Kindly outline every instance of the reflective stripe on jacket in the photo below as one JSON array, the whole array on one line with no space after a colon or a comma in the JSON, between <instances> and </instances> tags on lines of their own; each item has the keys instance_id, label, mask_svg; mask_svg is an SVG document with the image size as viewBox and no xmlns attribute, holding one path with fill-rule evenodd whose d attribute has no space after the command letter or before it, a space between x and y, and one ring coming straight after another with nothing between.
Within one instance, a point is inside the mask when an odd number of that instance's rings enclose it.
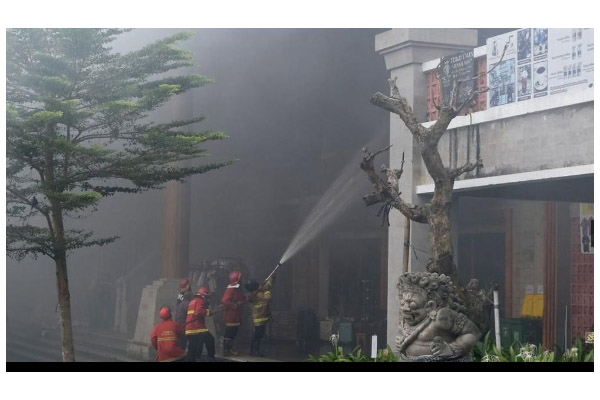
<instances>
[{"instance_id":1,"label":"reflective stripe on jacket","mask_svg":"<svg viewBox=\"0 0 600 400\"><path fill-rule=\"evenodd\" d=\"M208 331L208 330L205 324L205 317L210 315L208 307L208 302L200 296L194 296L190 302L188 306L187 314L186 318L185 335L193 335L202 333Z\"/></svg>"},{"instance_id":2,"label":"reflective stripe on jacket","mask_svg":"<svg viewBox=\"0 0 600 400\"><path fill-rule=\"evenodd\" d=\"M184 331L182 326L171 319L168 319L157 324L153 329L150 336L153 347L157 349L158 361L165 362L178 360L186 356L185 350L178 345L178 339L184 336Z\"/></svg>"}]
</instances>

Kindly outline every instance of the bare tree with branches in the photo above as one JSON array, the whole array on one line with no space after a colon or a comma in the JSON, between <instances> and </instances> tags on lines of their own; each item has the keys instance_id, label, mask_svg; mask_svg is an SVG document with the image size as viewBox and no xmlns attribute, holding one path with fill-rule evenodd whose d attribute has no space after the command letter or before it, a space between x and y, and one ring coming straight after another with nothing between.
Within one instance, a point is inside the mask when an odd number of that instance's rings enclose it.
<instances>
[{"instance_id":1,"label":"bare tree with branches","mask_svg":"<svg viewBox=\"0 0 600 400\"><path fill-rule=\"evenodd\" d=\"M456 283L465 298L470 296L457 277L457 270L454 260L450 213L452 202L452 191L455 180L463 174L484 166L481 159L467 163L457 168L448 168L444 165L438 149L438 143L452 120L464 110L471 106L478 95L490 89L477 90L473 89L473 83L480 75L464 80L453 78L452 90L447 103L435 105L439 112L438 120L430 127L426 128L417 119L406 98L401 96L394 80L389 79L391 95L387 96L379 92L372 96L371 103L399 116L411 133L416 142L428 173L434 181L434 192L432 198L424 204L416 205L404 200L398 184L403 172L404 158L403 154L400 169L387 168L384 164L381 169L382 174L376 172L374 162L377 155L388 150L392 145L373 153L364 147L365 155L361 163L361 169L366 173L374 187L374 191L363 198L367 206L383 203L384 218L393 207L400 211L408 220L429 225L429 240L431 252L427 267L428 271L450 276ZM459 92L464 84L471 85L465 97L459 101ZM504 51L501 58L496 65L500 64L504 56ZM441 71L438 65L438 77ZM489 74L496 66L486 73Z\"/></svg>"}]
</instances>

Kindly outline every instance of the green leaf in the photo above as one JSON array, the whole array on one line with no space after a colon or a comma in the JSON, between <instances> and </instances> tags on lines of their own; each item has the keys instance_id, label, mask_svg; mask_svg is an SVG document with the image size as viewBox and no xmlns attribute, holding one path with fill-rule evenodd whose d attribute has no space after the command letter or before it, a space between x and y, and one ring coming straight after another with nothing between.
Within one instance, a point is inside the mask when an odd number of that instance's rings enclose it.
<instances>
[{"instance_id":1,"label":"green leaf","mask_svg":"<svg viewBox=\"0 0 600 400\"><path fill-rule=\"evenodd\" d=\"M499 349L494 345L492 345L492 351L499 357L503 356L502 351Z\"/></svg>"},{"instance_id":2,"label":"green leaf","mask_svg":"<svg viewBox=\"0 0 600 400\"><path fill-rule=\"evenodd\" d=\"M511 362L517 360L515 352L512 346L510 346L509 349L509 353Z\"/></svg>"}]
</instances>

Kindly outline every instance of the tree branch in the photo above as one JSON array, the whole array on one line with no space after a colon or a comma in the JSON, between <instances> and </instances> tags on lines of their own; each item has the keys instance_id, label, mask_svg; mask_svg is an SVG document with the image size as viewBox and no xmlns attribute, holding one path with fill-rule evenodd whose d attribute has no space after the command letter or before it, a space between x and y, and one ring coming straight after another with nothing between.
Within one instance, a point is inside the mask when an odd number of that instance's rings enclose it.
<instances>
[{"instance_id":1,"label":"tree branch","mask_svg":"<svg viewBox=\"0 0 600 400\"><path fill-rule=\"evenodd\" d=\"M403 168L405 160L405 155L403 151L402 155L401 166L399 170L397 169L388 168L384 165L382 165L382 170L386 175L388 180L388 184L400 195L401 193L399 189L399 180L401 177L403 172Z\"/></svg>"},{"instance_id":2,"label":"tree branch","mask_svg":"<svg viewBox=\"0 0 600 400\"><path fill-rule=\"evenodd\" d=\"M37 210L42 214L46 216L48 216L48 211L43 208L40 205L40 203L35 204L32 202L34 201L29 199L25 196L15 189L7 186L7 189L12 195L21 200L21 204L25 204L28 205Z\"/></svg>"},{"instance_id":3,"label":"tree branch","mask_svg":"<svg viewBox=\"0 0 600 400\"><path fill-rule=\"evenodd\" d=\"M375 190L371 193L363 197L364 203L368 206L379 203L386 202L390 203L393 207L397 209L408 218L416 222L424 223L428 222L427 215L428 205L417 206L407 202L402 199L399 192L388 182L375 172L374 165L374 159L376 155L389 149L392 146L387 147L374 153L369 152L368 148L362 148L366 155L361 163L361 169L366 172ZM400 170L391 170L394 177L400 177L403 169L403 164Z\"/></svg>"},{"instance_id":4,"label":"tree branch","mask_svg":"<svg viewBox=\"0 0 600 400\"><path fill-rule=\"evenodd\" d=\"M453 169L449 170L450 178L454 179L465 173L472 171L477 168L481 168L483 167L483 163L481 159L479 159L475 163L471 163L469 162L458 168Z\"/></svg>"},{"instance_id":5,"label":"tree branch","mask_svg":"<svg viewBox=\"0 0 600 400\"><path fill-rule=\"evenodd\" d=\"M371 103L388 111L398 115L414 136L420 138L425 132L425 128L419 123L415 117L412 109L405 97L393 98L378 92L371 97Z\"/></svg>"}]
</instances>

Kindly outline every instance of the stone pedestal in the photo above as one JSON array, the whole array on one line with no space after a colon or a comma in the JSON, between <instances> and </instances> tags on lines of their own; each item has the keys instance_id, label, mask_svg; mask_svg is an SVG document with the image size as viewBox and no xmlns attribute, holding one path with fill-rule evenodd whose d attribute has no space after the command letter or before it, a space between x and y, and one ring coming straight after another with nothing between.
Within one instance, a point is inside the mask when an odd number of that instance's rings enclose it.
<instances>
[{"instance_id":1,"label":"stone pedestal","mask_svg":"<svg viewBox=\"0 0 600 400\"><path fill-rule=\"evenodd\" d=\"M176 301L179 290L178 279L172 279L162 278L145 287L142 292L134 336L128 345L127 351L129 356L146 361L152 361L154 353L150 340L150 335L154 325L160 321L159 312L161 306L166 305L170 306L173 314L175 313Z\"/></svg>"}]
</instances>

